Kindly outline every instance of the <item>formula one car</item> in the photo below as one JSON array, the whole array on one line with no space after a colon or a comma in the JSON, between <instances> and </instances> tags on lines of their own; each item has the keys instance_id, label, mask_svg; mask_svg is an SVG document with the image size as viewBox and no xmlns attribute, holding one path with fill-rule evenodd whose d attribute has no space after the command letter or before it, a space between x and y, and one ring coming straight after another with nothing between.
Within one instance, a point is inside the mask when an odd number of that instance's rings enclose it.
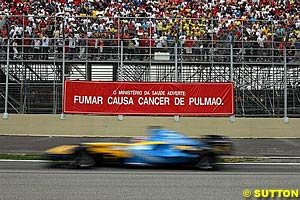
<instances>
[{"instance_id":1,"label":"formula one car","mask_svg":"<svg viewBox=\"0 0 300 200\"><path fill-rule=\"evenodd\" d=\"M131 143L107 143L103 142L83 143L76 145L65 145L52 148L46 151L46 157L56 164L65 165L76 168L88 168L102 165L109 162L116 162L122 165L140 165L163 166L177 165L178 166L193 166L199 169L208 170L212 170L217 168L217 159L219 155L231 153L232 143L229 139L222 136L207 136L201 140L189 138L178 132L168 130L152 129L149 136Z\"/></svg>"}]
</instances>

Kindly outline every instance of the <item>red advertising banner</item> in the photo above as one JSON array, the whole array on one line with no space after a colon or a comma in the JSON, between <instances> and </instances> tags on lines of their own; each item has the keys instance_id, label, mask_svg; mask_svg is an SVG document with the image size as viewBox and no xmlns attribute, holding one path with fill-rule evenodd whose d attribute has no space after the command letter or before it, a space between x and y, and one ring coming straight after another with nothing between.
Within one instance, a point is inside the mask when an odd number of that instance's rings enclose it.
<instances>
[{"instance_id":1,"label":"red advertising banner","mask_svg":"<svg viewBox=\"0 0 300 200\"><path fill-rule=\"evenodd\" d=\"M122 82L104 82L82 81L70 81L65 81L64 100L64 113L107 114L130 115L170 115L193 116L201 116L232 115L234 112L233 83L144 83Z\"/></svg>"}]
</instances>

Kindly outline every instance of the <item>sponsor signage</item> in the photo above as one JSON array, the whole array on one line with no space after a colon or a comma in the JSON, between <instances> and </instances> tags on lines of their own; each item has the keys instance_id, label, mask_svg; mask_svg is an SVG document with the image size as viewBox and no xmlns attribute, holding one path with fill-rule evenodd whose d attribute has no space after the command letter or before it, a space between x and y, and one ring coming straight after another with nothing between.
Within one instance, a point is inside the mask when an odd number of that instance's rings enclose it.
<instances>
[{"instance_id":1,"label":"sponsor signage","mask_svg":"<svg viewBox=\"0 0 300 200\"><path fill-rule=\"evenodd\" d=\"M170 115L193 116L207 116L232 115L234 112L233 83L150 83L116 82L72 81L65 81L64 100L64 113L104 114L133 115Z\"/></svg>"}]
</instances>

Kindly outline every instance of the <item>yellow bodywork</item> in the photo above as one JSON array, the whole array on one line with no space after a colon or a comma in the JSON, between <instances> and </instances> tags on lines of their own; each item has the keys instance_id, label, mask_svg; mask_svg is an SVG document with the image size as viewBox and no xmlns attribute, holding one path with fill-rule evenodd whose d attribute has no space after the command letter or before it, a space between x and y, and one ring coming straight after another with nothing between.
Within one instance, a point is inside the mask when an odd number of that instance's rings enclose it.
<instances>
[{"instance_id":1,"label":"yellow bodywork","mask_svg":"<svg viewBox=\"0 0 300 200\"><path fill-rule=\"evenodd\" d=\"M107 156L122 158L125 158L130 156L130 154L126 149L126 147L130 146L130 144L122 143L84 143L83 145L87 147L86 150L88 153L93 154L101 154Z\"/></svg>"},{"instance_id":2,"label":"yellow bodywork","mask_svg":"<svg viewBox=\"0 0 300 200\"><path fill-rule=\"evenodd\" d=\"M225 153L229 154L232 150L231 148L233 147L229 144L218 144L220 145L215 145L213 146L213 150L218 153Z\"/></svg>"},{"instance_id":3,"label":"yellow bodywork","mask_svg":"<svg viewBox=\"0 0 300 200\"><path fill-rule=\"evenodd\" d=\"M80 145L61 145L63 146L58 146L47 150L46 153L51 154L59 155L63 155L72 154L74 152L74 148L78 147Z\"/></svg>"},{"instance_id":4,"label":"yellow bodywork","mask_svg":"<svg viewBox=\"0 0 300 200\"><path fill-rule=\"evenodd\" d=\"M77 147L84 147L85 151L86 152L90 154L100 154L106 156L120 158L127 158L131 156L130 151L128 151L128 148L133 146L142 145L164 144L166 143L164 142L158 142L144 141L140 141L142 142L132 143L83 143L80 145L65 145L52 148L47 150L46 153L50 154L61 155L66 155L74 153L74 149Z\"/></svg>"},{"instance_id":5,"label":"yellow bodywork","mask_svg":"<svg viewBox=\"0 0 300 200\"><path fill-rule=\"evenodd\" d=\"M131 157L130 151L127 149L130 147L140 145L147 145L160 144L164 144L164 142L158 142L144 141L140 141L142 142L132 143L84 143L85 146L87 146L87 151L92 154L100 154L108 156L116 157L121 158L126 158Z\"/></svg>"},{"instance_id":6,"label":"yellow bodywork","mask_svg":"<svg viewBox=\"0 0 300 200\"><path fill-rule=\"evenodd\" d=\"M193 150L194 147L192 146L182 145L178 145L180 146L174 146L173 148L180 150Z\"/></svg>"}]
</instances>

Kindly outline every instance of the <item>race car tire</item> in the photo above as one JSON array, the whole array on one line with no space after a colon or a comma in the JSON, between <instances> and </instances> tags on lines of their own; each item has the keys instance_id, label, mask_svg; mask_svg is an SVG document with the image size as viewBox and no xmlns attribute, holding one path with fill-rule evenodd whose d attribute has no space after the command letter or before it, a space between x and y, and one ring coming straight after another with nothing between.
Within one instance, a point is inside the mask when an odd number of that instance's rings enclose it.
<instances>
[{"instance_id":1,"label":"race car tire","mask_svg":"<svg viewBox=\"0 0 300 200\"><path fill-rule=\"evenodd\" d=\"M201 141L206 143L210 145L214 150L215 152L216 153L220 155L229 155L233 154L234 150L234 146L233 141L229 138L225 136L219 135L206 135L202 137Z\"/></svg>"},{"instance_id":2,"label":"race car tire","mask_svg":"<svg viewBox=\"0 0 300 200\"><path fill-rule=\"evenodd\" d=\"M206 154L204 155L198 160L197 161L195 165L196 168L202 170L208 170L206 171L212 170L216 170L217 168L217 156L215 154L211 153L210 154Z\"/></svg>"},{"instance_id":3,"label":"race car tire","mask_svg":"<svg viewBox=\"0 0 300 200\"><path fill-rule=\"evenodd\" d=\"M90 168L95 166L96 162L91 156L86 153L81 151L73 155L71 159L69 164L71 168Z\"/></svg>"}]
</instances>

